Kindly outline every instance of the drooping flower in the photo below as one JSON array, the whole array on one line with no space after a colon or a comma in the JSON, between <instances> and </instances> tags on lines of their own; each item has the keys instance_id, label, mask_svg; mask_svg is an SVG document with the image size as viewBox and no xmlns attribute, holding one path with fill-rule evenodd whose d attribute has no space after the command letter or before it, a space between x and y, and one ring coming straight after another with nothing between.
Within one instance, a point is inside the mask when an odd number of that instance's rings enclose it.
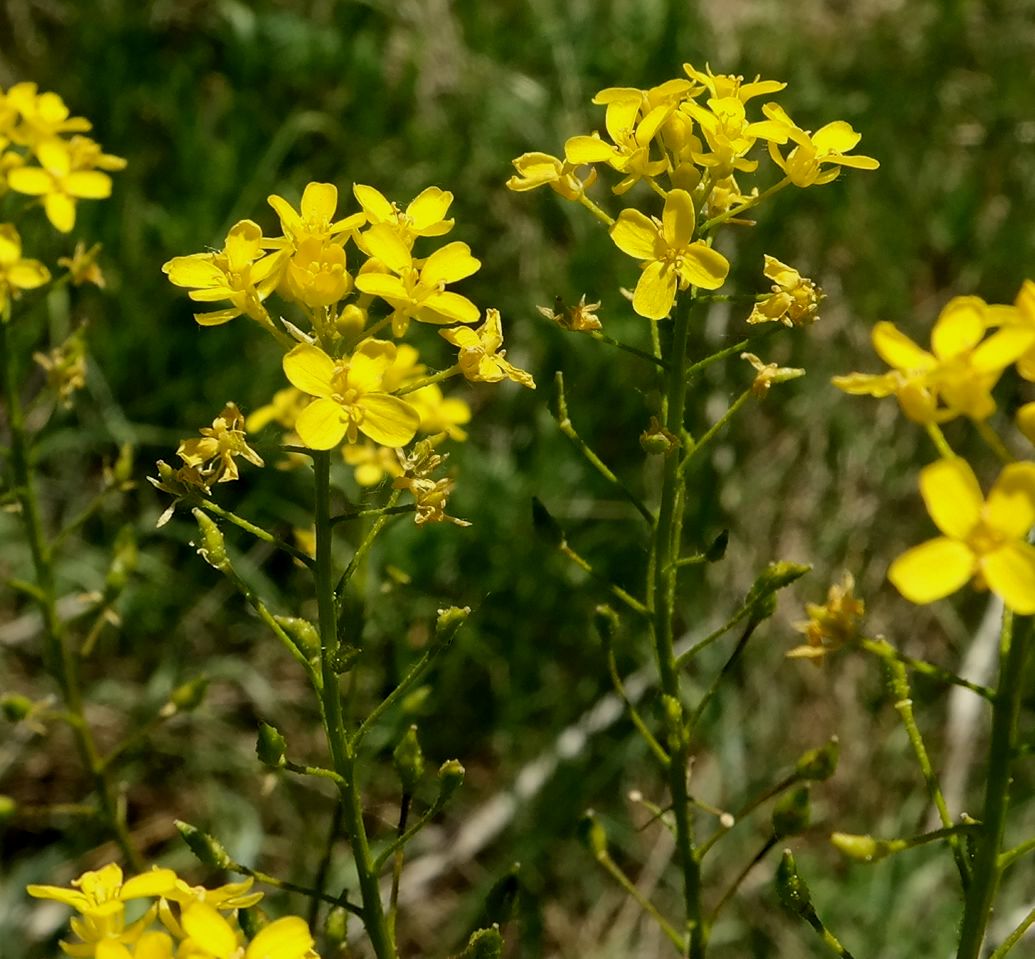
<instances>
[{"instance_id":1,"label":"drooping flower","mask_svg":"<svg viewBox=\"0 0 1035 959\"><path fill-rule=\"evenodd\" d=\"M753 395L763 399L768 393L772 385L785 382L804 376L806 371L800 368L781 368L775 363L764 363L758 356L749 352L745 352L740 355L741 359L747 360L754 368L757 374L751 388Z\"/></svg>"},{"instance_id":2,"label":"drooping flower","mask_svg":"<svg viewBox=\"0 0 1035 959\"><path fill-rule=\"evenodd\" d=\"M1007 607L1022 615L1035 614L1035 548L1026 541L1035 519L1035 463L1015 463L1004 467L985 500L971 466L959 457L937 461L920 472L920 490L929 514L943 535L912 548L892 562L887 575L906 599L922 605L949 595L972 579L978 588L987 588L1002 598Z\"/></svg>"},{"instance_id":3,"label":"drooping flower","mask_svg":"<svg viewBox=\"0 0 1035 959\"><path fill-rule=\"evenodd\" d=\"M805 326L818 320L818 308L824 294L811 279L802 276L798 271L765 253L763 274L773 282L771 295L754 306L747 323L780 322L787 326Z\"/></svg>"},{"instance_id":4,"label":"drooping flower","mask_svg":"<svg viewBox=\"0 0 1035 959\"><path fill-rule=\"evenodd\" d=\"M449 496L455 484L451 477L433 478L432 474L442 465L447 457L434 452L433 440L421 440L409 455L399 457L403 473L393 481L393 488L406 490L413 496L416 507L415 521L418 526L427 523L449 522L459 526L470 526L468 522L449 515L445 512Z\"/></svg>"},{"instance_id":5,"label":"drooping flower","mask_svg":"<svg viewBox=\"0 0 1035 959\"><path fill-rule=\"evenodd\" d=\"M508 379L535 390L535 384L531 374L514 366L505 359L505 351L500 349L503 341L500 315L498 309L488 308L484 324L476 330L464 326L441 330L440 335L459 349L458 363L465 378L473 382L497 382Z\"/></svg>"},{"instance_id":6,"label":"drooping flower","mask_svg":"<svg viewBox=\"0 0 1035 959\"><path fill-rule=\"evenodd\" d=\"M240 456L257 467L265 466L263 460L247 443L244 418L235 403L228 403L210 426L200 429L201 438L185 440L180 443L177 454L186 465L197 469L204 478L206 485L216 482L237 481L239 475L235 457Z\"/></svg>"},{"instance_id":7,"label":"drooping flower","mask_svg":"<svg viewBox=\"0 0 1035 959\"><path fill-rule=\"evenodd\" d=\"M669 314L675 300L677 287L682 290L692 285L711 290L721 288L729 269L728 260L701 240L693 241L696 218L692 199L685 190L673 190L667 195L661 220L650 218L635 209L624 209L610 230L612 239L621 250L645 264L634 293L633 307L637 314L650 319L660 319Z\"/></svg>"},{"instance_id":8,"label":"drooping flower","mask_svg":"<svg viewBox=\"0 0 1035 959\"><path fill-rule=\"evenodd\" d=\"M548 185L556 192L566 199L575 200L597 180L597 174L594 168L590 166L584 178L579 176L578 171L587 165L574 163L540 152L530 152L522 155L512 161L517 173L506 181L506 188L516 192L524 192Z\"/></svg>"},{"instance_id":9,"label":"drooping flower","mask_svg":"<svg viewBox=\"0 0 1035 959\"><path fill-rule=\"evenodd\" d=\"M357 442L359 432L385 447L402 447L412 439L421 422L416 410L402 399L383 391L384 372L392 365L396 355L395 344L368 338L359 344L351 357L334 360L316 345L298 344L283 359L283 369L292 385L315 399L298 414L294 427L307 448L328 451L344 439L351 443Z\"/></svg>"}]
</instances>

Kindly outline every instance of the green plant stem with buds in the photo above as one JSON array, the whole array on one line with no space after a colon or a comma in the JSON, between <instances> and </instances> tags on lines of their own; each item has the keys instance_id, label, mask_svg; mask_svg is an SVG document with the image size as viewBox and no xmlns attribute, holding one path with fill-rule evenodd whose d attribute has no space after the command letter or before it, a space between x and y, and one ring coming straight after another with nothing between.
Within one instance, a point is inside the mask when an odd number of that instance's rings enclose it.
<instances>
[{"instance_id":1,"label":"green plant stem with buds","mask_svg":"<svg viewBox=\"0 0 1035 959\"><path fill-rule=\"evenodd\" d=\"M378 877L369 846L363 816L362 800L357 774L357 756L345 729L338 675L335 669L335 659L338 649L337 614L331 550L333 534L330 511L330 453L314 451L312 455L315 474L315 504L316 558L314 574L319 614L319 629L321 644L321 683L322 716L334 770L341 778L339 786L343 824L351 846L361 894L364 924L377 959L397 959L397 953L381 898Z\"/></svg>"},{"instance_id":2,"label":"green plant stem with buds","mask_svg":"<svg viewBox=\"0 0 1035 959\"><path fill-rule=\"evenodd\" d=\"M20 515L32 558L36 580L33 594L37 600L43 621L44 660L48 670L58 683L82 761L90 777L99 801L102 816L129 865L136 871L143 871L144 863L133 842L107 766L97 746L86 718L79 680L77 656L57 609L53 543L47 542L30 459L29 444L16 378L15 359L11 349L8 312L0 317L0 360L11 440L9 463L12 484L20 509Z\"/></svg>"},{"instance_id":3,"label":"green plant stem with buds","mask_svg":"<svg viewBox=\"0 0 1035 959\"><path fill-rule=\"evenodd\" d=\"M1009 804L1011 765L1017 738L1018 717L1024 690L1024 669L1032 637L1032 619L1027 616L1016 621L1011 611L1004 612L1000 643L1000 668L995 700L993 704L992 727L984 804L980 830L976 839L976 853L970 886L967 893L957 959L978 959L1003 868L1000 856Z\"/></svg>"}]
</instances>

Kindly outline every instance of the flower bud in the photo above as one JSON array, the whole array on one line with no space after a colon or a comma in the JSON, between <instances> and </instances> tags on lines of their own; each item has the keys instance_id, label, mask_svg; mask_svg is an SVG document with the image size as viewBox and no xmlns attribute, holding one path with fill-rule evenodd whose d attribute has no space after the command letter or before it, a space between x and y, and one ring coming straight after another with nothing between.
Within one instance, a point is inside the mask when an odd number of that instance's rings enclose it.
<instances>
[{"instance_id":1,"label":"flower bud","mask_svg":"<svg viewBox=\"0 0 1035 959\"><path fill-rule=\"evenodd\" d=\"M424 758L417 735L417 725L411 725L393 751L393 765L402 785L403 794L413 796L424 774L425 765Z\"/></svg>"},{"instance_id":2,"label":"flower bud","mask_svg":"<svg viewBox=\"0 0 1035 959\"><path fill-rule=\"evenodd\" d=\"M640 435L639 440L642 450L649 455L667 455L678 449L680 444L678 438L662 425L656 416L652 416L647 429Z\"/></svg>"},{"instance_id":3,"label":"flower bud","mask_svg":"<svg viewBox=\"0 0 1035 959\"><path fill-rule=\"evenodd\" d=\"M607 857L607 846L608 842L606 831L597 818L594 810L590 809L586 811L579 823L578 828L579 838L593 853L598 860Z\"/></svg>"},{"instance_id":4,"label":"flower bud","mask_svg":"<svg viewBox=\"0 0 1035 959\"><path fill-rule=\"evenodd\" d=\"M775 594L808 572L812 566L779 560L769 564L757 578L745 600L745 606L751 607L751 616L757 622L770 617L775 609Z\"/></svg>"},{"instance_id":5,"label":"flower bud","mask_svg":"<svg viewBox=\"0 0 1035 959\"><path fill-rule=\"evenodd\" d=\"M462 764L456 759L451 759L442 764L438 772L439 789L434 805L439 808L446 804L463 783L465 775L465 770Z\"/></svg>"},{"instance_id":6,"label":"flower bud","mask_svg":"<svg viewBox=\"0 0 1035 959\"><path fill-rule=\"evenodd\" d=\"M348 932L348 911L340 906L334 906L328 912L324 926L325 937L330 948L329 952L333 955L344 946L347 940Z\"/></svg>"},{"instance_id":7,"label":"flower bud","mask_svg":"<svg viewBox=\"0 0 1035 959\"><path fill-rule=\"evenodd\" d=\"M781 861L777 869L776 876L777 889L782 905L791 913L807 921L814 914L809 890L805 881L798 874L794 857L790 850L784 850Z\"/></svg>"},{"instance_id":8,"label":"flower bud","mask_svg":"<svg viewBox=\"0 0 1035 959\"><path fill-rule=\"evenodd\" d=\"M231 857L219 841L209 834L202 831L190 824L177 819L174 823L184 840L195 856L202 864L211 868L226 870L230 869L233 864Z\"/></svg>"},{"instance_id":9,"label":"flower bud","mask_svg":"<svg viewBox=\"0 0 1035 959\"><path fill-rule=\"evenodd\" d=\"M830 778L837 768L839 757L839 741L837 736L833 736L824 746L806 752L798 760L795 767L796 776L800 779L806 781L824 781Z\"/></svg>"},{"instance_id":10,"label":"flower bud","mask_svg":"<svg viewBox=\"0 0 1035 959\"><path fill-rule=\"evenodd\" d=\"M472 934L465 949L457 959L498 959L502 956L503 942L497 926L491 928L479 930Z\"/></svg>"},{"instance_id":11,"label":"flower bud","mask_svg":"<svg viewBox=\"0 0 1035 959\"><path fill-rule=\"evenodd\" d=\"M191 510L201 530L203 545L198 548L198 553L205 561L218 570L225 572L230 571L230 565L225 546L223 535L214 521L202 510L196 507Z\"/></svg>"},{"instance_id":12,"label":"flower bud","mask_svg":"<svg viewBox=\"0 0 1035 959\"><path fill-rule=\"evenodd\" d=\"M470 607L454 607L438 610L435 631L435 643L448 646L452 641L456 633L469 616L471 611Z\"/></svg>"},{"instance_id":13,"label":"flower bud","mask_svg":"<svg viewBox=\"0 0 1035 959\"><path fill-rule=\"evenodd\" d=\"M35 704L32 700L22 694L14 693L8 693L0 697L0 709L7 720L13 723L23 720L33 711Z\"/></svg>"},{"instance_id":14,"label":"flower bud","mask_svg":"<svg viewBox=\"0 0 1035 959\"><path fill-rule=\"evenodd\" d=\"M860 835L835 832L830 837L831 843L843 854L855 860L866 862L876 862L892 854L908 848L908 842L902 839L888 840L880 840L868 835Z\"/></svg>"},{"instance_id":15,"label":"flower bud","mask_svg":"<svg viewBox=\"0 0 1035 959\"><path fill-rule=\"evenodd\" d=\"M282 768L285 763L286 740L276 727L265 722L260 722L256 744L256 753L261 763L272 768Z\"/></svg>"}]
</instances>

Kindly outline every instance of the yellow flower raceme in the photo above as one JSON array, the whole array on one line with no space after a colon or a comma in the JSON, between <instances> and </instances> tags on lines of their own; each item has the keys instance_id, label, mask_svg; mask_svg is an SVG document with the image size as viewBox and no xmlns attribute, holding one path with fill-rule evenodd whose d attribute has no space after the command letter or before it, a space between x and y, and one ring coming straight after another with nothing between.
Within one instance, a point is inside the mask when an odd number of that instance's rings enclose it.
<instances>
[{"instance_id":1,"label":"yellow flower raceme","mask_svg":"<svg viewBox=\"0 0 1035 959\"><path fill-rule=\"evenodd\" d=\"M22 82L10 87L6 95L6 107L13 110L18 116L18 124L10 128L10 136L14 142L34 149L37 144L64 134L89 131L92 125L86 118L71 117L69 110L60 96L52 92L39 93L37 85L31 82Z\"/></svg>"},{"instance_id":2,"label":"yellow flower raceme","mask_svg":"<svg viewBox=\"0 0 1035 959\"><path fill-rule=\"evenodd\" d=\"M971 466L960 457L940 461L921 470L920 489L929 513L943 535L908 550L890 565L888 577L906 599L921 605L945 597L973 579L978 587L991 589L1015 612L1025 616L1035 613L1035 548L1025 540L1035 520L1035 463L1017 463L1005 466L985 500Z\"/></svg>"},{"instance_id":3,"label":"yellow flower raceme","mask_svg":"<svg viewBox=\"0 0 1035 959\"><path fill-rule=\"evenodd\" d=\"M506 188L516 192L522 192L548 185L565 199L576 200L597 178L596 171L591 166L585 178L581 178L577 171L586 165L568 162L548 154L539 152L526 153L512 161L517 173L506 181Z\"/></svg>"},{"instance_id":4,"label":"yellow flower raceme","mask_svg":"<svg viewBox=\"0 0 1035 959\"><path fill-rule=\"evenodd\" d=\"M470 276L480 268L481 262L471 255L469 246L462 242L452 242L440 248L423 260L415 260L406 244L389 224L383 223L374 226L364 233L363 242L370 254L386 266L392 273L362 272L356 277L356 287L363 292L380 297L393 307L392 321L394 336L404 335L411 319L433 324L472 323L477 321L480 311L470 300L457 293L445 290L445 286Z\"/></svg>"},{"instance_id":5,"label":"yellow flower raceme","mask_svg":"<svg viewBox=\"0 0 1035 959\"><path fill-rule=\"evenodd\" d=\"M473 382L497 382L508 379L535 390L535 384L531 374L513 366L505 357L505 351L500 351L503 341L500 315L498 309L488 308L484 324L476 330L465 327L457 327L440 331L440 335L459 349L458 364L465 378Z\"/></svg>"},{"instance_id":6,"label":"yellow flower raceme","mask_svg":"<svg viewBox=\"0 0 1035 959\"><path fill-rule=\"evenodd\" d=\"M673 190L667 195L661 220L653 219L634 209L624 209L610 230L612 239L623 252L646 263L634 292L633 307L637 314L650 319L661 319L671 311L677 291L692 285L711 290L722 287L729 269L728 260L701 241L693 241L696 218L692 199L685 190Z\"/></svg>"},{"instance_id":7,"label":"yellow flower raceme","mask_svg":"<svg viewBox=\"0 0 1035 959\"><path fill-rule=\"evenodd\" d=\"M347 237L367 221L364 213L356 213L342 219L335 220L338 198L337 188L332 183L310 182L304 189L298 211L285 199L277 195L269 195L268 202L278 215L284 235L283 239L265 239L264 244L270 248L292 247L296 249L305 241L315 239L321 245L332 242L343 244Z\"/></svg>"},{"instance_id":8,"label":"yellow flower raceme","mask_svg":"<svg viewBox=\"0 0 1035 959\"><path fill-rule=\"evenodd\" d=\"M763 108L763 113L787 132L783 140L769 139L769 151L772 159L795 185L801 188L829 183L839 175L841 167L869 170L877 169L880 163L871 157L847 154L860 142L861 136L846 121L836 121L826 124L813 134L798 127L778 104L768 103ZM786 157L781 153L776 144L789 140L795 144Z\"/></svg>"},{"instance_id":9,"label":"yellow flower raceme","mask_svg":"<svg viewBox=\"0 0 1035 959\"><path fill-rule=\"evenodd\" d=\"M11 300L19 295L21 291L36 288L50 281L50 273L44 264L37 260L23 258L21 239L13 224L1 224L0 229L0 316L5 316L10 306Z\"/></svg>"},{"instance_id":10,"label":"yellow flower raceme","mask_svg":"<svg viewBox=\"0 0 1035 959\"><path fill-rule=\"evenodd\" d=\"M977 297L956 297L945 306L932 331L932 352L925 351L889 322L880 322L873 328L872 339L875 350L893 369L892 373L877 375L856 373L833 378L833 384L849 394L881 397L895 394L907 416L920 423L943 422L962 414L979 421L991 416L996 407L991 392L1004 370L1035 343L1035 329L1007 325L985 339L987 305Z\"/></svg>"},{"instance_id":11,"label":"yellow flower raceme","mask_svg":"<svg viewBox=\"0 0 1035 959\"><path fill-rule=\"evenodd\" d=\"M264 255L261 228L251 220L243 220L234 225L229 232L223 250L217 253L201 253L175 257L166 262L162 268L173 284L190 290L189 297L198 302L216 302L229 299L233 307L194 315L199 325L210 326L223 324L243 314L266 324L271 323L262 302L278 284L286 254L284 250Z\"/></svg>"},{"instance_id":12,"label":"yellow flower raceme","mask_svg":"<svg viewBox=\"0 0 1035 959\"><path fill-rule=\"evenodd\" d=\"M747 323L780 322L787 326L802 326L810 324L818 318L817 310L823 294L812 280L802 276L797 270L766 254L763 274L773 281L772 294L754 306Z\"/></svg>"},{"instance_id":13,"label":"yellow flower raceme","mask_svg":"<svg viewBox=\"0 0 1035 959\"><path fill-rule=\"evenodd\" d=\"M384 374L396 358L395 344L368 338L359 344L351 357L335 360L317 346L306 344L297 345L284 357L283 367L288 380L301 391L316 398L298 414L295 427L305 446L315 450L327 450L336 446L345 438L350 443L357 442L359 432L385 447L402 447L412 439L420 424L419 414L409 403L384 391Z\"/></svg>"},{"instance_id":14,"label":"yellow flower raceme","mask_svg":"<svg viewBox=\"0 0 1035 959\"><path fill-rule=\"evenodd\" d=\"M7 173L7 182L12 191L34 196L42 196L45 213L56 230L67 233L74 227L76 215L76 201L80 199L102 199L110 196L112 184L107 174L94 169L74 169L73 156L68 143L57 138L41 141L34 149L41 166L18 166Z\"/></svg>"}]
</instances>

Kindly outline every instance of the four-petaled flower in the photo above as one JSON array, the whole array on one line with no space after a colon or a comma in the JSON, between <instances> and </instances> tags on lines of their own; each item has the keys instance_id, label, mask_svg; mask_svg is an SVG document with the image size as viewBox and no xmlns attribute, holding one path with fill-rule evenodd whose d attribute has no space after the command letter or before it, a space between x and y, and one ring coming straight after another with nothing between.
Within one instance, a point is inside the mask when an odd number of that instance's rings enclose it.
<instances>
[{"instance_id":1,"label":"four-petaled flower","mask_svg":"<svg viewBox=\"0 0 1035 959\"><path fill-rule=\"evenodd\" d=\"M623 252L646 263L635 289L632 305L636 313L650 319L660 319L668 315L674 303L677 287L684 289L691 285L710 290L721 288L729 270L728 260L701 240L693 241L696 219L693 201L685 190L673 190L667 195L661 220L650 218L635 209L624 209L611 228L612 239Z\"/></svg>"},{"instance_id":2,"label":"four-petaled flower","mask_svg":"<svg viewBox=\"0 0 1035 959\"><path fill-rule=\"evenodd\" d=\"M839 175L841 167L869 170L877 169L880 162L868 156L847 154L859 143L861 136L845 121L836 121L826 124L813 134L798 127L781 106L769 102L763 108L763 113L787 133L783 140L770 139L768 144L770 155L774 163L781 168L793 184L802 188L831 182ZM777 142L784 143L788 140L795 144L786 157L779 150Z\"/></svg>"},{"instance_id":3,"label":"four-petaled flower","mask_svg":"<svg viewBox=\"0 0 1035 959\"><path fill-rule=\"evenodd\" d=\"M176 453L187 466L197 469L206 483L235 481L240 477L234 457L240 456L257 467L264 467L264 460L247 444L244 418L235 403L228 403L210 426L200 429L201 438L183 440Z\"/></svg>"},{"instance_id":4,"label":"four-petaled flower","mask_svg":"<svg viewBox=\"0 0 1035 959\"><path fill-rule=\"evenodd\" d=\"M316 345L298 344L283 359L283 369L290 383L303 392L316 398L298 414L294 427L305 446L314 450L329 450L345 439L354 444L360 432L379 444L390 447L402 447L412 439L420 424L420 416L415 408L400 398L382 391L384 375L395 360L396 349L393 343L367 338L360 343L350 357L334 360Z\"/></svg>"},{"instance_id":5,"label":"four-petaled flower","mask_svg":"<svg viewBox=\"0 0 1035 959\"><path fill-rule=\"evenodd\" d=\"M264 239L264 245L270 248L291 247L298 248L305 240L316 239L321 243L332 242L343 243L349 234L361 227L366 221L366 215L360 212L335 221L338 198L337 188L332 183L311 182L304 189L298 212L286 199L272 194L266 199L278 215L285 239Z\"/></svg>"},{"instance_id":6,"label":"four-petaled flower","mask_svg":"<svg viewBox=\"0 0 1035 959\"><path fill-rule=\"evenodd\" d=\"M1002 598L1007 607L1022 615L1035 614L1035 548L1025 540L1035 520L1035 463L1015 463L1004 467L985 501L971 466L959 457L941 460L921 470L920 490L930 516L943 535L908 550L890 565L888 577L907 600L923 605L951 594L973 578L980 589L986 587Z\"/></svg>"},{"instance_id":7,"label":"four-petaled flower","mask_svg":"<svg viewBox=\"0 0 1035 959\"><path fill-rule=\"evenodd\" d=\"M535 390L535 384L531 374L514 366L505 359L505 351L500 350L503 340L499 310L488 308L484 324L476 330L465 327L457 327L440 331L440 335L459 349L458 365L465 378L473 382L497 382L508 379Z\"/></svg>"}]
</instances>

